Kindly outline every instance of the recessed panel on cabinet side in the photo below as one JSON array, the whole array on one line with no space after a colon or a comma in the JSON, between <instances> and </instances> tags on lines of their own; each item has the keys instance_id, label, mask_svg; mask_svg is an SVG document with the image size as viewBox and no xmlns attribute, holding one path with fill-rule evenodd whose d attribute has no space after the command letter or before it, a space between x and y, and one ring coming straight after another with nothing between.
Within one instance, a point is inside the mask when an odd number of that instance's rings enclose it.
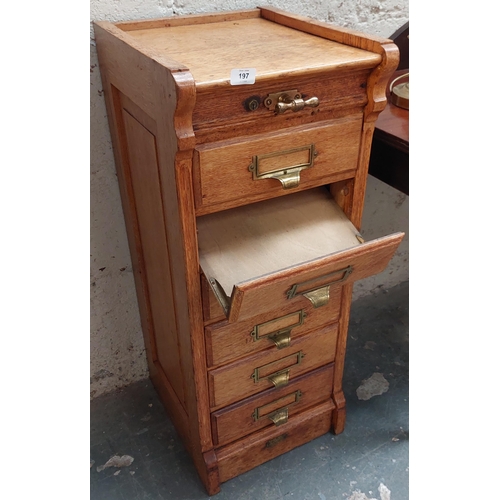
<instances>
[{"instance_id":1,"label":"recessed panel on cabinet side","mask_svg":"<svg viewBox=\"0 0 500 500\"><path fill-rule=\"evenodd\" d=\"M128 161L133 189L143 254L145 262L146 278L152 315L157 358L169 382L185 409L185 391L179 354L174 301L173 296L171 270L165 227L164 212L161 199L155 136L124 109L123 118L127 141Z\"/></svg>"}]
</instances>

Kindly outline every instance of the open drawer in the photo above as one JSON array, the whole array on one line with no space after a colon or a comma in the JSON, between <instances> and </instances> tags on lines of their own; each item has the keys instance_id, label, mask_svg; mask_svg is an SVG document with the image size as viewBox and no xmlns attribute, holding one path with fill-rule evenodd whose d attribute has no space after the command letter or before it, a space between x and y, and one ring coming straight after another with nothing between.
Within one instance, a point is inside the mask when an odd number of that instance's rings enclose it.
<instances>
[{"instance_id":1,"label":"open drawer","mask_svg":"<svg viewBox=\"0 0 500 500\"><path fill-rule=\"evenodd\" d=\"M197 218L200 266L230 323L287 306L293 301L299 306L310 301L316 308L328 303L331 289L381 272L387 265L405 234L397 233L365 243L356 229L333 199L326 188L320 187L274 199L204 216Z\"/></svg>"}]
</instances>

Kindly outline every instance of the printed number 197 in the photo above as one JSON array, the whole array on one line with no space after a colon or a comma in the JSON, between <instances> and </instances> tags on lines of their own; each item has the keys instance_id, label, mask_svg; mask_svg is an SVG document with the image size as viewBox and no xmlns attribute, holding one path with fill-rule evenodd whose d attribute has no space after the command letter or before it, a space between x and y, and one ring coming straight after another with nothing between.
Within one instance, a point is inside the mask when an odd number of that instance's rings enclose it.
<instances>
[{"instance_id":1,"label":"printed number 197","mask_svg":"<svg viewBox=\"0 0 500 500\"><path fill-rule=\"evenodd\" d=\"M256 76L256 68L237 68L237 69L231 69L230 84L233 85L254 84Z\"/></svg>"}]
</instances>

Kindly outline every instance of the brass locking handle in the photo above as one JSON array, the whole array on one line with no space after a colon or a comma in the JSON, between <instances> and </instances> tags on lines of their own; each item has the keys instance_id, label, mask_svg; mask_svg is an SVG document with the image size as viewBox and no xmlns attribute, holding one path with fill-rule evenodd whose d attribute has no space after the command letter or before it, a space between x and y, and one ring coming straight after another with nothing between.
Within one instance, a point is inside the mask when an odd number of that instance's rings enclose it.
<instances>
[{"instance_id":1,"label":"brass locking handle","mask_svg":"<svg viewBox=\"0 0 500 500\"><path fill-rule=\"evenodd\" d=\"M296 112L301 110L307 107L317 107L319 104L319 99L316 97L312 97L304 101L302 98L294 99L286 98L276 104L275 110L277 114L282 114L289 110Z\"/></svg>"},{"instance_id":2,"label":"brass locking handle","mask_svg":"<svg viewBox=\"0 0 500 500\"><path fill-rule=\"evenodd\" d=\"M277 114L281 114L289 110L296 112L308 107L315 107L319 106L319 99L316 97L312 97L306 100L302 99L302 94L296 89L289 90L268 94L264 101L264 105L270 110L272 110Z\"/></svg>"}]
</instances>

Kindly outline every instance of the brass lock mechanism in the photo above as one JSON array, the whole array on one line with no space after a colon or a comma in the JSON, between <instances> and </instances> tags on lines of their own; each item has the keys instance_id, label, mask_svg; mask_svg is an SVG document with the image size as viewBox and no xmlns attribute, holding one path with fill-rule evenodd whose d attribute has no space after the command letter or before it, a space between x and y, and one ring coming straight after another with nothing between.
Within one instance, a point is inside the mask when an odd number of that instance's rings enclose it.
<instances>
[{"instance_id":1,"label":"brass lock mechanism","mask_svg":"<svg viewBox=\"0 0 500 500\"><path fill-rule=\"evenodd\" d=\"M302 99L302 95L296 90L291 90L282 92L270 94L264 99L264 105L270 110L274 110L276 114L281 114L289 110L296 112L308 107L317 107L319 104L319 99L316 97L312 97L306 100Z\"/></svg>"}]
</instances>

